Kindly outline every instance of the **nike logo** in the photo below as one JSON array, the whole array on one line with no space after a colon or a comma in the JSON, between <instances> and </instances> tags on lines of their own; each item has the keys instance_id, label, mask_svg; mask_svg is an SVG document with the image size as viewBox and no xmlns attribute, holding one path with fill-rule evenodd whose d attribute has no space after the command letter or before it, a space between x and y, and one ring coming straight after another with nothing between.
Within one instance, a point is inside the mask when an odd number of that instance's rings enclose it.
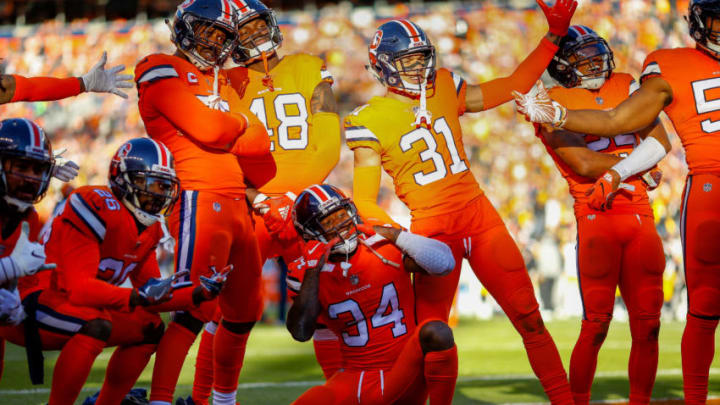
<instances>
[{"instance_id":1,"label":"nike logo","mask_svg":"<svg viewBox=\"0 0 720 405\"><path fill-rule=\"evenodd\" d=\"M313 248L308 251L309 254L311 254L320 246L322 245L320 244L316 244Z\"/></svg>"},{"instance_id":2,"label":"nike logo","mask_svg":"<svg viewBox=\"0 0 720 405\"><path fill-rule=\"evenodd\" d=\"M37 253L33 251L32 253L31 251L31 256L36 257L34 258L43 259L44 261L45 257L44 255L40 255L36 254Z\"/></svg>"}]
</instances>

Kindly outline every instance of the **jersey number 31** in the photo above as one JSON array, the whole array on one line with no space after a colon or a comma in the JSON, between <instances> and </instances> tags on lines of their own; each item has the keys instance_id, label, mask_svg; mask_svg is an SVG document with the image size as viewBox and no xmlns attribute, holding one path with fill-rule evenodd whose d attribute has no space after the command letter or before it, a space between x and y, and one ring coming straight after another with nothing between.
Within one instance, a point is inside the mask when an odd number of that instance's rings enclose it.
<instances>
[{"instance_id":1,"label":"jersey number 31","mask_svg":"<svg viewBox=\"0 0 720 405\"><path fill-rule=\"evenodd\" d=\"M447 176L448 170L444 157L438 150L438 141L432 132L424 127L420 127L402 136L400 140L400 147L403 152L407 152L411 150L414 144L422 140L428 148L418 154L422 162L432 161L435 169L428 173L420 171L413 174L414 180L418 185L423 186L445 178ZM460 156L450 127L444 117L440 117L434 121L432 128L435 133L441 135L443 139L450 157L451 163L449 167L450 173L453 175L469 170L467 164Z\"/></svg>"}]
</instances>

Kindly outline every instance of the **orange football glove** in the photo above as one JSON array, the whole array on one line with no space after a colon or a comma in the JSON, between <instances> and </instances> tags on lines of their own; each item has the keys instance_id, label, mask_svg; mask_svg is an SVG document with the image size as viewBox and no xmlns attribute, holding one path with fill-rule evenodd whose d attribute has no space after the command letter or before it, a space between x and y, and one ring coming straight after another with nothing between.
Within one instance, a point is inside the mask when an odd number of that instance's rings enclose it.
<instances>
[{"instance_id":1,"label":"orange football glove","mask_svg":"<svg viewBox=\"0 0 720 405\"><path fill-rule=\"evenodd\" d=\"M290 193L285 194L277 197L272 197L258 203L253 206L262 216L266 227L271 236L277 236L287 228L291 223L291 212L294 201L294 194Z\"/></svg>"},{"instance_id":2,"label":"orange football glove","mask_svg":"<svg viewBox=\"0 0 720 405\"><path fill-rule=\"evenodd\" d=\"M641 178L647 187L647 191L651 191L655 189L660 185L662 178L662 171L657 168L651 169L643 174Z\"/></svg>"},{"instance_id":3,"label":"orange football glove","mask_svg":"<svg viewBox=\"0 0 720 405\"><path fill-rule=\"evenodd\" d=\"M634 186L624 183L620 183L620 178L614 171L610 171L599 177L595 183L586 193L589 198L588 204L593 209L601 211L604 211L612 208L612 204L617 194L623 190L634 191Z\"/></svg>"}]
</instances>

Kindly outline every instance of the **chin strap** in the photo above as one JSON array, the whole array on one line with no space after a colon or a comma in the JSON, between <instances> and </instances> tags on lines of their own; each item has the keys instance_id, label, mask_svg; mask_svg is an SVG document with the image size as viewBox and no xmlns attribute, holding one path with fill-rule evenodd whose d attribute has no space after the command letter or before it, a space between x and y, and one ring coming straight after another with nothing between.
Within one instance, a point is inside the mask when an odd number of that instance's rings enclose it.
<instances>
[{"instance_id":1,"label":"chin strap","mask_svg":"<svg viewBox=\"0 0 720 405\"><path fill-rule=\"evenodd\" d=\"M15 207L22 213L26 211L34 205L32 204L9 196L5 196L3 197L6 203Z\"/></svg>"},{"instance_id":2,"label":"chin strap","mask_svg":"<svg viewBox=\"0 0 720 405\"><path fill-rule=\"evenodd\" d=\"M220 106L221 98L219 94L219 66L215 66L213 69L213 73L214 77L213 82L213 94L209 100L209 107L212 109L219 110Z\"/></svg>"},{"instance_id":3,"label":"chin strap","mask_svg":"<svg viewBox=\"0 0 720 405\"><path fill-rule=\"evenodd\" d=\"M396 268L400 268L400 264L397 263L387 259L378 252L371 247L366 241L366 240L360 237L357 239L361 242L360 243L367 247L373 254L381 260L383 264L389 265Z\"/></svg>"},{"instance_id":4,"label":"chin strap","mask_svg":"<svg viewBox=\"0 0 720 405\"><path fill-rule=\"evenodd\" d=\"M415 111L415 116L416 118L413 124L416 129L425 126L429 130L431 127L432 114L427 110L427 79L425 79L421 85L420 94L420 105Z\"/></svg>"},{"instance_id":5,"label":"chin strap","mask_svg":"<svg viewBox=\"0 0 720 405\"><path fill-rule=\"evenodd\" d=\"M269 72L268 57L266 51L261 51L261 53L265 75L262 80L263 85L268 88L271 92L274 92L274 85L272 77Z\"/></svg>"}]
</instances>

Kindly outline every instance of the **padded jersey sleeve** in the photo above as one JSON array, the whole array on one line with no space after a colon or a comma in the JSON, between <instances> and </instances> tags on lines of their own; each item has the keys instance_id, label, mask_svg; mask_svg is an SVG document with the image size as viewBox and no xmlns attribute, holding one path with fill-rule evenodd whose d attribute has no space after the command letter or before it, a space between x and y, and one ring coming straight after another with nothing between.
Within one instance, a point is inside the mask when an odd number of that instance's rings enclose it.
<instances>
[{"instance_id":1,"label":"padded jersey sleeve","mask_svg":"<svg viewBox=\"0 0 720 405\"><path fill-rule=\"evenodd\" d=\"M361 147L367 147L372 149L379 154L382 154L382 148L379 137L372 130L368 128L370 118L369 113L371 108L368 104L357 108L346 117L344 121L345 137L347 146L352 150Z\"/></svg>"},{"instance_id":2,"label":"padded jersey sleeve","mask_svg":"<svg viewBox=\"0 0 720 405\"><path fill-rule=\"evenodd\" d=\"M649 54L646 58L643 64L642 72L640 78L641 83L650 78L655 77L662 77L663 73L661 67L661 55L659 51L656 51Z\"/></svg>"},{"instance_id":3,"label":"padded jersey sleeve","mask_svg":"<svg viewBox=\"0 0 720 405\"><path fill-rule=\"evenodd\" d=\"M232 145L236 138L242 134L247 126L247 118L241 114L228 113L209 108L201 101L197 97L183 80L177 68L171 64L159 62L152 58L147 58L136 67L136 81L140 98L138 106L148 112L161 115L182 133L198 142L213 148L225 149Z\"/></svg>"}]
</instances>

